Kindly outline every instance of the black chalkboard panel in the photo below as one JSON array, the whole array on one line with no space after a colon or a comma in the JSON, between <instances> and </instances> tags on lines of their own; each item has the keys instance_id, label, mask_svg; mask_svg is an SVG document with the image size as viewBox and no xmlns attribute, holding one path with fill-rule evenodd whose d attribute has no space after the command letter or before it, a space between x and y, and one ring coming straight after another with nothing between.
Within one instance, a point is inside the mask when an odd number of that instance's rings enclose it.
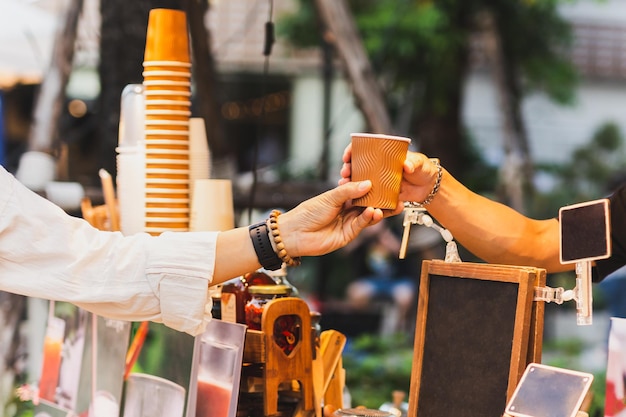
<instances>
[{"instance_id":1,"label":"black chalkboard panel","mask_svg":"<svg viewBox=\"0 0 626 417\"><path fill-rule=\"evenodd\" d=\"M589 261L608 258L611 254L609 199L601 199L563 207L559 210L560 238L560 263L573 263L581 261Z\"/></svg>"},{"instance_id":2,"label":"black chalkboard panel","mask_svg":"<svg viewBox=\"0 0 626 417\"><path fill-rule=\"evenodd\" d=\"M545 275L545 271L534 268L471 263L447 263L440 261L425 261L422 267L409 404L411 417L501 417L510 398L529 360L529 353L538 351L537 347L529 344L540 342L536 337L537 327L532 322L540 319L533 308L534 288Z\"/></svg>"}]
</instances>

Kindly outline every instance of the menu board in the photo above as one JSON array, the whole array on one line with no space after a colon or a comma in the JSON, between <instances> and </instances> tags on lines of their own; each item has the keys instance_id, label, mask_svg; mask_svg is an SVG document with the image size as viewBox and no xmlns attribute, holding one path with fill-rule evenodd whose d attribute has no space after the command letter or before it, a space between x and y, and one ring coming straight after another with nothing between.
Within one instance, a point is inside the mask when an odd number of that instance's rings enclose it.
<instances>
[{"instance_id":1,"label":"menu board","mask_svg":"<svg viewBox=\"0 0 626 417\"><path fill-rule=\"evenodd\" d=\"M442 261L425 261L422 266L409 403L409 415L432 417L500 417L529 360L536 359L541 338L535 336L542 331L543 311L533 307L534 287L545 279L545 271L534 268L471 263L446 263Z\"/></svg>"}]
</instances>

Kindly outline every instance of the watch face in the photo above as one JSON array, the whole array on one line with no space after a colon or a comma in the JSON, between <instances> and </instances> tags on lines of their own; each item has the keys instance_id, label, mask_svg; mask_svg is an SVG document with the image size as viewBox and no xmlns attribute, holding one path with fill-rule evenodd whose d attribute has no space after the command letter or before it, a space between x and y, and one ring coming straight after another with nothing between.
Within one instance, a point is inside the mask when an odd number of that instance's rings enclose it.
<instances>
[{"instance_id":1,"label":"watch face","mask_svg":"<svg viewBox=\"0 0 626 417\"><path fill-rule=\"evenodd\" d=\"M562 264L576 263L582 261L589 261L608 258L611 254L609 203L608 198L562 207L559 212L560 232L560 260Z\"/></svg>"}]
</instances>

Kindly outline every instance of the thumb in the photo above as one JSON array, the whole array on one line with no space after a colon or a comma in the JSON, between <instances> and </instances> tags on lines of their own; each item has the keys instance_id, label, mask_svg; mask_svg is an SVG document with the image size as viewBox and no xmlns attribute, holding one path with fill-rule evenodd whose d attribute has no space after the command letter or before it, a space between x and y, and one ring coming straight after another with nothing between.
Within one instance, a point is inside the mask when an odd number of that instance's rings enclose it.
<instances>
[{"instance_id":1,"label":"thumb","mask_svg":"<svg viewBox=\"0 0 626 417\"><path fill-rule=\"evenodd\" d=\"M350 182L340 185L327 193L327 196L333 205L340 205L349 200L364 196L372 187L372 183L369 179L364 181Z\"/></svg>"}]
</instances>

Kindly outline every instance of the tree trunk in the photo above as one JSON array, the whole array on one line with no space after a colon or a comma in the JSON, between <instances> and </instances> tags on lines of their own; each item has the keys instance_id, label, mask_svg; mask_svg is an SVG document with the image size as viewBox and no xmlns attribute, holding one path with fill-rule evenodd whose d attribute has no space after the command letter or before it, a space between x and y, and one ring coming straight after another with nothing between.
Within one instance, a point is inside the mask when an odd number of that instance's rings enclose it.
<instances>
[{"instance_id":1,"label":"tree trunk","mask_svg":"<svg viewBox=\"0 0 626 417\"><path fill-rule=\"evenodd\" d=\"M232 157L232 150L226 140L218 100L218 90L217 73L211 49L210 34L205 24L205 17L209 9L208 2L200 0L183 0L190 27L193 62L194 81L196 85L196 111L205 121L207 139L212 159L220 161ZM216 163L211 167L218 167L224 164Z\"/></svg>"},{"instance_id":2,"label":"tree trunk","mask_svg":"<svg viewBox=\"0 0 626 417\"><path fill-rule=\"evenodd\" d=\"M494 18L491 14L485 13L481 18L481 25L485 39L486 50L495 82L503 122L502 126L503 146L505 157L500 170L498 191L502 202L521 212L525 212L525 205L527 190L531 190L533 172L527 135L521 114L521 101L515 68L506 58Z\"/></svg>"},{"instance_id":3,"label":"tree trunk","mask_svg":"<svg viewBox=\"0 0 626 417\"><path fill-rule=\"evenodd\" d=\"M58 124L65 98L65 91L72 69L78 23L79 17L83 7L83 0L72 0L67 7L63 30L58 32L55 40L51 64L45 75L39 91L33 114L33 122L28 141L28 149L32 151L51 153L58 151L57 132Z\"/></svg>"},{"instance_id":4,"label":"tree trunk","mask_svg":"<svg viewBox=\"0 0 626 417\"><path fill-rule=\"evenodd\" d=\"M361 41L352 15L344 0L315 0L318 12L325 27L324 39L334 45L344 66L348 79L353 89L357 106L362 112L367 122L369 130L374 133L393 133L393 127L387 109L382 90L377 80Z\"/></svg>"},{"instance_id":5,"label":"tree trunk","mask_svg":"<svg viewBox=\"0 0 626 417\"><path fill-rule=\"evenodd\" d=\"M456 176L462 176L464 140L461 111L463 89L467 64L467 51L464 45L459 45L456 50L447 52L452 58L446 61L455 62L455 65L448 64L446 68L442 68L434 81L425 86L423 96L418 96L418 116L415 120L414 129L419 150L430 157L437 157L450 173ZM438 103L446 103L444 108Z\"/></svg>"}]
</instances>

